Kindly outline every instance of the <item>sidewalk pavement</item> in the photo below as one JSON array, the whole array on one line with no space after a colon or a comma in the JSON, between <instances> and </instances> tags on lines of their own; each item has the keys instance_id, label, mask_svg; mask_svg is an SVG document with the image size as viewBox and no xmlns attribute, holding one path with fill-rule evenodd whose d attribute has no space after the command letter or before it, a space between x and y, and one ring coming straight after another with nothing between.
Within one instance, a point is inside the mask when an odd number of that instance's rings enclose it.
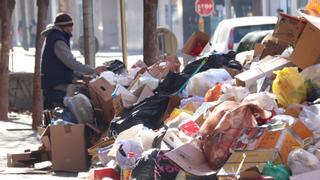
<instances>
[{"instance_id":1,"label":"sidewalk pavement","mask_svg":"<svg viewBox=\"0 0 320 180\"><path fill-rule=\"evenodd\" d=\"M32 129L31 125L32 121L31 115L25 114L9 113L9 121L0 121L0 179L28 179L32 180L37 179L41 180L45 178L46 180L55 179L78 179L78 173L58 173L50 172L47 174L2 174L3 170L7 168L7 153L18 152L22 153L25 149L36 150L41 145L38 133Z\"/></svg>"}]
</instances>

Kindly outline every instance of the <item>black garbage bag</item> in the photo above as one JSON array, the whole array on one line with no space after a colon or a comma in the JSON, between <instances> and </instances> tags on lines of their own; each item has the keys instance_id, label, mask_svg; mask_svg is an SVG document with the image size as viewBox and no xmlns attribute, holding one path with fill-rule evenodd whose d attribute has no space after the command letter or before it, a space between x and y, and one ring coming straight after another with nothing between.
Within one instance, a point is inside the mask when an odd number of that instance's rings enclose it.
<instances>
[{"instance_id":1,"label":"black garbage bag","mask_svg":"<svg viewBox=\"0 0 320 180\"><path fill-rule=\"evenodd\" d=\"M111 121L110 126L109 133L113 134L118 134L123 131L130 128L135 125L140 124L142 124L147 127L154 130L157 129L161 128L164 124L162 118L165 113L170 97L171 96L165 95L157 95L147 98L138 104L124 111L120 116L116 117Z\"/></svg>"},{"instance_id":2,"label":"black garbage bag","mask_svg":"<svg viewBox=\"0 0 320 180\"><path fill-rule=\"evenodd\" d=\"M121 74L126 71L126 67L124 63L122 61L115 59L117 60L114 60L103 63L104 66L106 66L108 71L111 71L116 74Z\"/></svg>"},{"instance_id":3,"label":"black garbage bag","mask_svg":"<svg viewBox=\"0 0 320 180\"><path fill-rule=\"evenodd\" d=\"M186 74L175 73L170 71L164 79L159 85L157 89L154 91L160 94L172 94L178 91L185 82L189 79L190 75Z\"/></svg>"},{"instance_id":4,"label":"black garbage bag","mask_svg":"<svg viewBox=\"0 0 320 180\"><path fill-rule=\"evenodd\" d=\"M218 53L207 56L193 62L187 65L182 72L182 73L191 75L199 67L203 60L207 59L208 58L207 62L204 65L197 73L198 73L214 68L221 68L224 66L237 69L237 70L241 70L242 68L241 64L234 60L234 52L231 51L227 54L220 54Z\"/></svg>"}]
</instances>

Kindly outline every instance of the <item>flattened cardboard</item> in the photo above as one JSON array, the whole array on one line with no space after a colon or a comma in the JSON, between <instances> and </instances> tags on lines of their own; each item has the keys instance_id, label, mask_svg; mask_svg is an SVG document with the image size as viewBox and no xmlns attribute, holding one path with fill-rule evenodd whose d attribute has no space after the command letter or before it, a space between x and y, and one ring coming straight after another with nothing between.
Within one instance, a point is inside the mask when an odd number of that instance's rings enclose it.
<instances>
[{"instance_id":1,"label":"flattened cardboard","mask_svg":"<svg viewBox=\"0 0 320 180\"><path fill-rule=\"evenodd\" d=\"M51 148L52 159L53 171L86 171L88 167L87 166L87 158L85 138L84 129L84 124L78 124L76 125L56 125L50 127L50 138L52 147Z\"/></svg>"},{"instance_id":2,"label":"flattened cardboard","mask_svg":"<svg viewBox=\"0 0 320 180\"><path fill-rule=\"evenodd\" d=\"M292 54L289 58L294 64L303 69L308 67L312 65L320 63L320 48L319 44L320 40L320 31L319 26L317 26L309 22L308 22L303 31L296 45Z\"/></svg>"},{"instance_id":3,"label":"flattened cardboard","mask_svg":"<svg viewBox=\"0 0 320 180\"><path fill-rule=\"evenodd\" d=\"M96 112L100 112L97 114L102 117L105 122L108 123L113 119L114 115L114 110L112 102L112 98L111 95L114 90L114 88L108 81L101 77L89 83L89 90L91 97L92 102Z\"/></svg>"},{"instance_id":4,"label":"flattened cardboard","mask_svg":"<svg viewBox=\"0 0 320 180\"><path fill-rule=\"evenodd\" d=\"M169 159L173 161L188 173L198 176L206 176L217 173L214 171L209 167L205 158L200 148L198 147L197 146L195 142L189 142L173 150L166 153L165 154Z\"/></svg>"},{"instance_id":5,"label":"flattened cardboard","mask_svg":"<svg viewBox=\"0 0 320 180\"><path fill-rule=\"evenodd\" d=\"M48 160L48 156L46 151L34 150L35 151L25 150L25 152L21 152L15 153L15 152L7 154L7 166L10 167L28 167L34 164L35 163Z\"/></svg>"},{"instance_id":6,"label":"flattened cardboard","mask_svg":"<svg viewBox=\"0 0 320 180\"><path fill-rule=\"evenodd\" d=\"M256 166L258 167L259 171L263 171L262 170L267 161L272 161L276 163L281 163L280 157L276 149L259 149L257 150L249 151L245 151L233 152L231 156L230 156L228 160L223 167L219 170L218 174L217 174L219 178L222 177L228 177L236 175L240 162L244 159L244 162L241 167L239 171L243 171L251 167ZM244 153L245 155L245 160L243 156L243 155Z\"/></svg>"},{"instance_id":7,"label":"flattened cardboard","mask_svg":"<svg viewBox=\"0 0 320 180\"><path fill-rule=\"evenodd\" d=\"M145 99L154 95L154 94L151 88L146 84L145 85L141 87L132 93L136 96L139 97L136 103L139 103Z\"/></svg>"},{"instance_id":8,"label":"flattened cardboard","mask_svg":"<svg viewBox=\"0 0 320 180\"><path fill-rule=\"evenodd\" d=\"M304 20L303 19L292 16L286 14L280 13L277 24L276 25L273 34L273 36L279 38L280 40L289 44L295 45L304 29L307 22Z\"/></svg>"}]
</instances>

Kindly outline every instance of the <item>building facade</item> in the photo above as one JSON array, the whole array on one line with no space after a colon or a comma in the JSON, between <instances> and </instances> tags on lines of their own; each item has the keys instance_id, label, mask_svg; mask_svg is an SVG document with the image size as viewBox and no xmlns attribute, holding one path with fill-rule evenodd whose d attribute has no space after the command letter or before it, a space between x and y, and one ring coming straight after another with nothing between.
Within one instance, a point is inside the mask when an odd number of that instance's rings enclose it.
<instances>
[{"instance_id":1,"label":"building facade","mask_svg":"<svg viewBox=\"0 0 320 180\"><path fill-rule=\"evenodd\" d=\"M277 10L281 9L286 13L296 15L296 11L307 4L309 0L218 0L213 0L214 6L214 10L210 16L204 18L205 30L209 35L212 35L218 23L222 20L226 18L226 9L225 5L227 1L231 2L231 17L237 17L259 15L263 15L272 16L277 15ZM158 27L164 27L172 31L176 36L178 43L178 49L182 48L184 43L190 37L193 32L198 31L198 25L200 17L195 11L194 4L196 0L159 0L158 9ZM94 33L99 43L99 47L100 51L121 51L121 33L120 10L120 0L93 0ZM28 47L34 45L35 38L34 33L34 28L37 17L37 11L36 0L16 0L16 6L13 15L13 23L12 30L14 34L13 43L18 46ZM141 53L143 48L143 0L126 0L127 45L129 52L136 52ZM63 11L71 14L74 20L74 31L72 41L72 47L76 49L79 47L78 38L83 35L82 12L82 0L49 0L49 9L47 22L52 23L56 14Z\"/></svg>"}]
</instances>

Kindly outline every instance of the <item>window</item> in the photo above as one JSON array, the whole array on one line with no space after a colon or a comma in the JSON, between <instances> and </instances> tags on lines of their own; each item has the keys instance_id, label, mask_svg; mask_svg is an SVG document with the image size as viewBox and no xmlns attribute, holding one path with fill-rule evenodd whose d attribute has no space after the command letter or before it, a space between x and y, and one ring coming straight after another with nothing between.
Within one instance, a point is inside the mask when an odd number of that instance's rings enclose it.
<instances>
[{"instance_id":1,"label":"window","mask_svg":"<svg viewBox=\"0 0 320 180\"><path fill-rule=\"evenodd\" d=\"M275 25L273 24L266 24L262 25L246 26L240 27L236 27L234 31L234 42L236 43L240 41L247 33L254 31L269 30L273 30Z\"/></svg>"}]
</instances>

